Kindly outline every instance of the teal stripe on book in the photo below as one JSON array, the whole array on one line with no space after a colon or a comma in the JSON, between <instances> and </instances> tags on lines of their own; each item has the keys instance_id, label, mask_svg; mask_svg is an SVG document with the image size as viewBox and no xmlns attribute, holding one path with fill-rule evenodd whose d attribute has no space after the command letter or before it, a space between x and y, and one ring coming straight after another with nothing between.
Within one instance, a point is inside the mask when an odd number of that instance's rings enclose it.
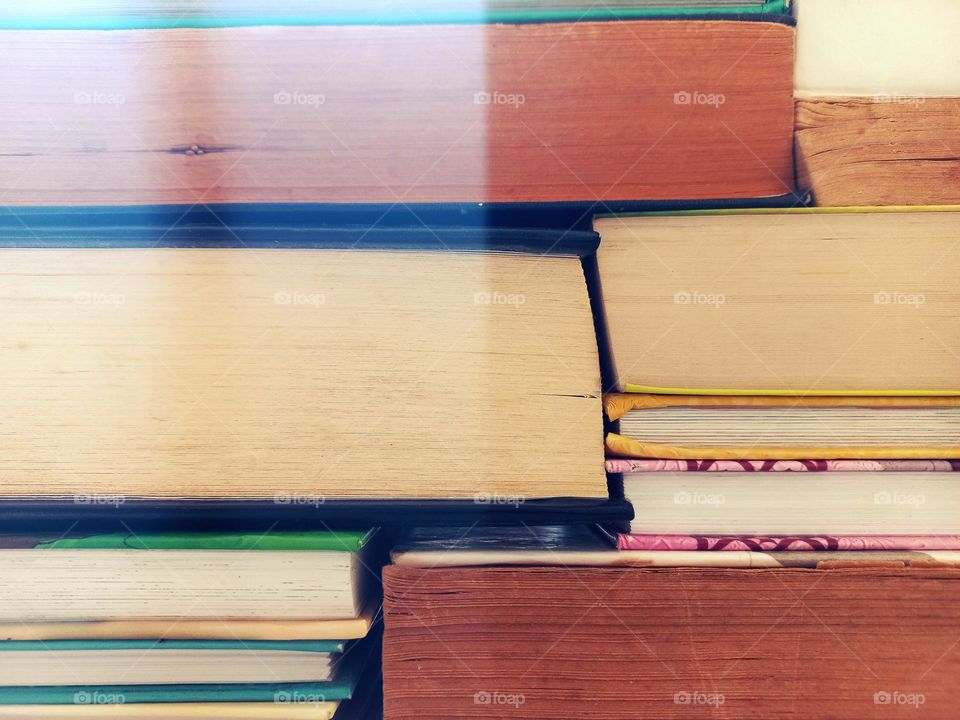
<instances>
[{"instance_id":1,"label":"teal stripe on book","mask_svg":"<svg viewBox=\"0 0 960 720\"><path fill-rule=\"evenodd\" d=\"M341 653L344 648L344 641L305 640L285 641L237 640L163 640L137 639L135 640L56 640L34 641L0 641L0 652L85 651L161 650L233 650L238 652L251 651L280 651L322 653Z\"/></svg>"},{"instance_id":2,"label":"teal stripe on book","mask_svg":"<svg viewBox=\"0 0 960 720\"><path fill-rule=\"evenodd\" d=\"M415 4L407 9L386 12L353 7L348 10L309 14L241 15L189 14L178 15L92 14L83 12L84 4L64 3L64 10L43 12L0 10L0 30L120 30L198 28L202 29L255 26L380 25L527 23L628 20L652 18L723 15L738 16L783 15L789 13L789 0L770 0L762 4L704 7L619 7L587 5L582 7L561 7L553 9L523 9L519 7L500 9L482 9L476 6L449 10L422 9L419 13Z\"/></svg>"},{"instance_id":3,"label":"teal stripe on book","mask_svg":"<svg viewBox=\"0 0 960 720\"><path fill-rule=\"evenodd\" d=\"M141 685L18 687L0 687L0 705L100 705L144 703L209 702L273 702L302 704L320 702L331 702L349 699L352 693L351 685L338 682L325 683L275 684L208 684L186 685Z\"/></svg>"}]
</instances>

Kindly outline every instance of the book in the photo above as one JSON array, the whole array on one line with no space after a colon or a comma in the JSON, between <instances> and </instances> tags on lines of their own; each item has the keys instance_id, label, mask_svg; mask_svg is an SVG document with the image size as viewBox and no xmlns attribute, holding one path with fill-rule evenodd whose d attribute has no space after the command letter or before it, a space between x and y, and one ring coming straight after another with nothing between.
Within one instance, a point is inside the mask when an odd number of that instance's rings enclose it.
<instances>
[{"instance_id":1,"label":"book","mask_svg":"<svg viewBox=\"0 0 960 720\"><path fill-rule=\"evenodd\" d=\"M735 535L718 536L657 533L611 533L599 526L548 526L523 528L506 526L498 527L412 529L391 551L391 562L394 566L428 568L508 566L552 567L615 567L619 566L692 567L817 567L819 563L850 561L960 563L960 536L932 535L797 535L780 537Z\"/></svg>"},{"instance_id":2,"label":"book","mask_svg":"<svg viewBox=\"0 0 960 720\"><path fill-rule=\"evenodd\" d=\"M578 252L591 253L598 242L594 233L497 229L306 227L286 235L259 218L256 238L244 240L246 227L235 226L232 247L208 247L207 225L184 227L175 247L143 247L165 236L146 211L124 225L105 225L102 238L88 226L79 235L98 247L73 247L75 215L44 215L43 248L1 248L8 294L1 298L6 397L10 411L2 425L9 453L0 465L0 494L6 501L56 501L65 507L63 529L87 513L122 516L148 503L150 515L175 520L169 511L194 502L232 501L224 515L249 512L251 501L270 528L279 516L320 516L345 500L457 500L459 509L517 508L536 498L572 497L606 501L598 356L591 309ZM10 515L26 515L28 509L14 505Z\"/></svg>"},{"instance_id":3,"label":"book","mask_svg":"<svg viewBox=\"0 0 960 720\"><path fill-rule=\"evenodd\" d=\"M960 82L956 71L960 58L952 30L960 21L960 8L948 0L922 0L908 5L894 0L840 2L805 0L797 5L798 25L796 72L796 147L798 183L812 190L818 206L947 204L960 202L960 192L955 181L960 163L954 149L960 141Z\"/></svg>"},{"instance_id":4,"label":"book","mask_svg":"<svg viewBox=\"0 0 960 720\"><path fill-rule=\"evenodd\" d=\"M423 567L453 567L491 565L594 566L629 559L629 554L618 553L602 531L594 526L584 525L525 526L416 528L408 531L391 550L391 561L393 565Z\"/></svg>"},{"instance_id":5,"label":"book","mask_svg":"<svg viewBox=\"0 0 960 720\"><path fill-rule=\"evenodd\" d=\"M734 535L742 536L929 535L960 536L960 486L955 479L956 462L946 471L932 467L909 470L899 468L872 470L869 463L817 471L793 472L787 463L745 471L729 469L720 472L676 471L631 472L623 474L623 493L637 511L629 532L644 534Z\"/></svg>"},{"instance_id":6,"label":"book","mask_svg":"<svg viewBox=\"0 0 960 720\"><path fill-rule=\"evenodd\" d=\"M563 4L513 3L520 11L502 18L484 6L440 14L436 22L422 22L423 15L384 2L367 11L338 2L330 14L304 3L308 17L271 25L272 10L259 10L256 17L222 21L215 7L161 17L137 20L138 9L88 18L82 9L10 19L3 33L5 56L0 78L7 89L0 105L0 174L17 180L4 190L9 206L247 203L397 204L438 203L580 203L586 206L655 200L776 198L794 192L792 155L794 35L791 17L757 13L700 15L704 7L732 12L784 7L743 0L735 5L693 3L694 16L622 17L618 9L589 3ZM50 127L62 129L53 143Z\"/></svg>"},{"instance_id":7,"label":"book","mask_svg":"<svg viewBox=\"0 0 960 720\"><path fill-rule=\"evenodd\" d=\"M798 181L803 187L811 189L817 204L822 206L955 204L960 202L960 192L955 181L960 162L954 150L960 143L960 98L886 94L873 97L799 97L796 102L796 148Z\"/></svg>"},{"instance_id":8,"label":"book","mask_svg":"<svg viewBox=\"0 0 960 720\"><path fill-rule=\"evenodd\" d=\"M37 671L32 677L48 680L57 670L42 669L43 655L63 668L58 672L70 675L71 682L66 685L50 685L43 681L27 685L0 687L0 717L82 718L87 717L148 718L190 717L295 719L302 718L371 718L380 698L380 653L382 622L378 621L371 629L371 637L354 643L305 641L279 642L194 640L168 642L159 640L14 642L0 644L0 653L7 652L7 659L17 658L29 667L5 668L7 680L28 671L32 656L36 656ZM228 662L235 668L247 665L252 677L260 676L256 681L210 683L211 677L224 671L213 666ZM311 664L316 670L325 657L331 658L333 677L321 682L289 682L286 677L309 674ZM156 654L193 651L195 659L185 658L186 662L195 664L196 676L177 684L174 676L188 672L172 657L159 663ZM136 650L141 654L117 666L111 682L109 665L117 652ZM136 684L136 678L152 671L156 673L149 684ZM104 675L103 682L82 683L99 675ZM304 666L297 672L294 659ZM201 658L203 652L212 656Z\"/></svg>"},{"instance_id":9,"label":"book","mask_svg":"<svg viewBox=\"0 0 960 720\"><path fill-rule=\"evenodd\" d=\"M312 683L202 684L163 686L157 685L45 686L0 687L0 705L123 705L141 703L156 704L240 702L261 703L287 703L322 704L350 699L353 685L343 682L319 682Z\"/></svg>"},{"instance_id":10,"label":"book","mask_svg":"<svg viewBox=\"0 0 960 720\"><path fill-rule=\"evenodd\" d=\"M162 640L149 640L0 642L0 687L79 685L95 687L115 684L130 685L172 685L257 683L266 678L278 683L303 683L331 681L343 649L343 643L302 641L280 642L241 640L226 641L204 640Z\"/></svg>"},{"instance_id":11,"label":"book","mask_svg":"<svg viewBox=\"0 0 960 720\"><path fill-rule=\"evenodd\" d=\"M859 718L916 714L943 720L954 717L960 658L950 650L960 618L960 568L927 562L846 561L805 568L587 567L415 567L392 565L385 568L384 717L388 720L414 717L439 720L470 712L533 720L572 716L621 720L643 717L687 719L716 715L759 720L804 717ZM789 649L801 660L803 670L794 673ZM712 559L736 553L691 553ZM770 554L785 558L788 563L793 553Z\"/></svg>"},{"instance_id":12,"label":"book","mask_svg":"<svg viewBox=\"0 0 960 720\"><path fill-rule=\"evenodd\" d=\"M209 702L189 703L185 702L169 703L74 705L0 705L0 718L40 718L44 720L66 720L90 718L110 718L114 720L137 720L141 718L156 720L169 720L173 718L208 718L219 720L331 720L338 709L339 701L321 702L297 705L271 702Z\"/></svg>"},{"instance_id":13,"label":"book","mask_svg":"<svg viewBox=\"0 0 960 720\"><path fill-rule=\"evenodd\" d=\"M359 3L326 1L321 7L307 0L286 0L271 3L268 10L257 0L214 0L201 3L194 0L140 0L136 2L118 2L114 0L83 0L69 3L47 3L31 10L16 7L0 8L0 28L85 29L203 28L254 25L293 25L419 22L499 22L569 18L577 20L701 14L785 14L789 12L789 0L612 0L600 8L582 0L488 0L461 6L442 0L418 0L398 6L385 0L365 0Z\"/></svg>"},{"instance_id":14,"label":"book","mask_svg":"<svg viewBox=\"0 0 960 720\"><path fill-rule=\"evenodd\" d=\"M889 459L896 466L910 467L910 462L896 462L912 458L924 461L939 457L949 461L960 456L960 397L827 397L654 395L630 393L604 395L605 412L615 431L607 434L606 447L612 455L640 458L738 460L759 459L833 462L839 459ZM920 465L922 470L937 463L927 462Z\"/></svg>"},{"instance_id":15,"label":"book","mask_svg":"<svg viewBox=\"0 0 960 720\"><path fill-rule=\"evenodd\" d=\"M607 386L618 391L706 395L960 395L956 358L960 351L959 309L952 279L960 268L953 247L960 224L960 212L950 208L889 208L832 210L817 208L646 214L598 218L593 225L603 239L597 255L599 309L607 340Z\"/></svg>"},{"instance_id":16,"label":"book","mask_svg":"<svg viewBox=\"0 0 960 720\"><path fill-rule=\"evenodd\" d=\"M439 528L411 530L391 552L391 566L429 569L499 567L527 567L536 570L557 568L660 567L724 568L777 567L815 568L843 563L960 564L960 547L957 536L796 536L780 539L795 544L791 550L775 545L778 538L764 537L623 533L614 536L600 526L555 526L532 528Z\"/></svg>"},{"instance_id":17,"label":"book","mask_svg":"<svg viewBox=\"0 0 960 720\"><path fill-rule=\"evenodd\" d=\"M619 497L590 498L578 497L527 498L482 492L460 500L414 499L371 499L349 500L324 497L322 502L312 494L302 495L288 503L282 494L279 498L175 499L124 498L122 503L98 502L75 501L72 497L23 498L0 497L0 524L9 532L34 533L44 531L56 535L67 532L106 532L118 530L140 534L192 531L199 527L228 532L295 530L299 528L347 528L365 524L395 528L446 525L459 523L489 525L517 522L536 524L615 522L629 520L633 513L631 506Z\"/></svg>"},{"instance_id":18,"label":"book","mask_svg":"<svg viewBox=\"0 0 960 720\"><path fill-rule=\"evenodd\" d=\"M19 622L0 622L0 641L41 641L48 642L60 640L137 640L145 638L191 640L202 638L213 640L231 640L243 637L247 642L352 639L365 638L371 628L376 609L370 601L357 618L346 618L310 620L216 618L210 619L183 618L174 623L163 619L146 619L35 623Z\"/></svg>"},{"instance_id":19,"label":"book","mask_svg":"<svg viewBox=\"0 0 960 720\"><path fill-rule=\"evenodd\" d=\"M213 538L208 548L202 533L165 538L115 536L45 541L41 538L6 538L0 553L0 571L9 580L0 587L0 622L24 624L72 623L97 621L166 620L169 626L180 620L309 620L359 617L378 584L378 544L372 532L360 533L319 533L318 540L305 536L262 539L268 549L259 549L255 541L226 542L223 537ZM33 639L46 642L49 635Z\"/></svg>"}]
</instances>

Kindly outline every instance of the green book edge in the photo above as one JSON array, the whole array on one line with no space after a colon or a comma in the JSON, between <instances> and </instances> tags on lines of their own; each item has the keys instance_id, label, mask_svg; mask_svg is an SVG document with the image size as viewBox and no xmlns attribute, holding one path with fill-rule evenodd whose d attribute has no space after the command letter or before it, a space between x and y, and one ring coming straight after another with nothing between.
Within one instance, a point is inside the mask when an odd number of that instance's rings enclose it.
<instances>
[{"instance_id":1,"label":"green book edge","mask_svg":"<svg viewBox=\"0 0 960 720\"><path fill-rule=\"evenodd\" d=\"M363 548L376 533L376 528L362 531L274 532L263 534L217 533L180 533L135 535L123 533L61 538L36 544L35 549L126 549L149 550L226 550L249 551L328 551L357 552Z\"/></svg>"},{"instance_id":2,"label":"green book edge","mask_svg":"<svg viewBox=\"0 0 960 720\"><path fill-rule=\"evenodd\" d=\"M350 699L353 689L353 683L336 681L325 683L275 684L209 684L161 686L157 685L65 686L0 687L0 705L102 705L144 703L217 702L287 702L291 703L330 702Z\"/></svg>"},{"instance_id":3,"label":"green book edge","mask_svg":"<svg viewBox=\"0 0 960 720\"><path fill-rule=\"evenodd\" d=\"M301 640L283 641L261 640L182 640L178 639L164 640L137 639L125 640L106 640L62 640L0 641L0 652L32 652L49 651L54 652L89 651L142 650L234 650L238 652L247 651L279 651L325 653L343 653L345 642L336 640Z\"/></svg>"},{"instance_id":4,"label":"green book edge","mask_svg":"<svg viewBox=\"0 0 960 720\"><path fill-rule=\"evenodd\" d=\"M140 29L217 28L258 26L364 25L448 24L531 23L573 21L592 21L716 15L789 15L790 0L768 0L764 4L706 8L661 7L649 8L597 8L589 6L580 9L532 10L513 10L494 12L462 10L428 14L422 17L413 12L385 14L355 12L306 15L267 15L247 17L169 17L105 16L101 17L79 16L66 13L54 13L44 16L36 14L24 18L0 16L0 30L133 30Z\"/></svg>"}]
</instances>

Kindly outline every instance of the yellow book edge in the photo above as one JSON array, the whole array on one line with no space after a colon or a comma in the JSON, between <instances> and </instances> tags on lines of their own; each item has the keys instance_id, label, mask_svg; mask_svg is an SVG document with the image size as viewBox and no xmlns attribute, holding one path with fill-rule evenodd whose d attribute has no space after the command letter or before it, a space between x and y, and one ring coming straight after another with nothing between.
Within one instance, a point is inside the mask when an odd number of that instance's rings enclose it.
<instances>
[{"instance_id":1,"label":"yellow book edge","mask_svg":"<svg viewBox=\"0 0 960 720\"><path fill-rule=\"evenodd\" d=\"M921 397L960 396L960 390L802 390L743 389L717 388L710 389L702 388L676 388L629 384L624 384L624 393L673 395L687 395L762 396L799 397L811 396L817 397Z\"/></svg>"},{"instance_id":2,"label":"yellow book edge","mask_svg":"<svg viewBox=\"0 0 960 720\"><path fill-rule=\"evenodd\" d=\"M960 212L960 205L891 205L887 206L797 206L782 208L727 208L671 211L644 211L609 214L597 214L594 218L635 217L696 216L753 215L806 214L851 214L874 213L917 213L940 212Z\"/></svg>"},{"instance_id":3,"label":"yellow book edge","mask_svg":"<svg viewBox=\"0 0 960 720\"><path fill-rule=\"evenodd\" d=\"M841 408L846 407L887 409L906 408L960 408L960 397L956 396L868 396L864 397L850 396L783 396L761 395L710 395L630 393L605 393L603 397L604 410L609 421L617 421L630 412L677 407L690 407L707 409L728 408Z\"/></svg>"},{"instance_id":4,"label":"yellow book edge","mask_svg":"<svg viewBox=\"0 0 960 720\"><path fill-rule=\"evenodd\" d=\"M919 447L896 448L856 447L684 447L644 443L616 433L608 433L605 439L605 445L609 454L616 457L691 460L807 460L832 459L885 460L911 460L954 459L960 456L960 447L923 448Z\"/></svg>"},{"instance_id":5,"label":"yellow book edge","mask_svg":"<svg viewBox=\"0 0 960 720\"><path fill-rule=\"evenodd\" d=\"M88 622L15 623L0 623L0 640L34 641L79 639L92 640L115 639L137 639L278 640L351 640L367 636L372 623L374 608L370 608L357 618L321 620L237 620L233 619L195 620L160 619L112 620Z\"/></svg>"}]
</instances>

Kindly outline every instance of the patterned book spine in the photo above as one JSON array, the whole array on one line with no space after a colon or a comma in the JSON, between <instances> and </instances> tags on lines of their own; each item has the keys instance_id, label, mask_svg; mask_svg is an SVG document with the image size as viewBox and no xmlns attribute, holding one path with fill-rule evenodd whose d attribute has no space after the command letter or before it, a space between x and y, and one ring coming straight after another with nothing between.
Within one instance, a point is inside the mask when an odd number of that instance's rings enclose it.
<instances>
[{"instance_id":1,"label":"patterned book spine","mask_svg":"<svg viewBox=\"0 0 960 720\"><path fill-rule=\"evenodd\" d=\"M960 472L960 460L676 460L654 459L607 459L606 472L611 473L679 472L889 472Z\"/></svg>"},{"instance_id":2,"label":"patterned book spine","mask_svg":"<svg viewBox=\"0 0 960 720\"><path fill-rule=\"evenodd\" d=\"M911 551L934 550L960 550L960 536L772 536L718 536L684 535L620 534L618 538L618 548L622 550L657 551L740 551L763 552L794 551L810 552L827 551Z\"/></svg>"}]
</instances>

